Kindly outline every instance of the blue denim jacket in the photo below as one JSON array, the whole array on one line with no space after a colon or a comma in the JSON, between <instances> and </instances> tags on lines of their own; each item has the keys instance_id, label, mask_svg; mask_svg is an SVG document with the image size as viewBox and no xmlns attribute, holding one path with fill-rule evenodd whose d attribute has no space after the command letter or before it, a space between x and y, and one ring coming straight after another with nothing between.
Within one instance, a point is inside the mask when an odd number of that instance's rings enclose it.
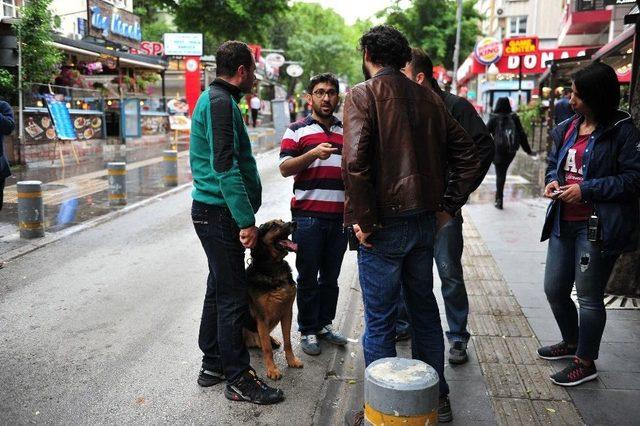
<instances>
[{"instance_id":1,"label":"blue denim jacket","mask_svg":"<svg viewBox=\"0 0 640 426\"><path fill-rule=\"evenodd\" d=\"M601 223L602 235L602 251L611 254L630 251L637 249L640 215L638 201L640 194L640 134L629 114L618 110L611 124L606 126L598 125L589 140L583 158L583 171L584 181L580 186L583 200L592 203ZM577 138L579 127L584 118L578 114L556 126L550 133L555 144L548 157L548 164L545 180L546 185L555 180L562 186L565 182L565 174L562 166L569 150L574 144ZM560 236L560 210L561 202L554 200L549 205L542 234L542 241L548 239L552 231L555 236Z\"/></svg>"},{"instance_id":2,"label":"blue denim jacket","mask_svg":"<svg viewBox=\"0 0 640 426\"><path fill-rule=\"evenodd\" d=\"M4 135L9 135L13 131L15 126L13 114L11 107L7 102L0 100L0 179L3 179L11 175L9 167L8 161L4 155L4 150L3 143Z\"/></svg>"}]
</instances>

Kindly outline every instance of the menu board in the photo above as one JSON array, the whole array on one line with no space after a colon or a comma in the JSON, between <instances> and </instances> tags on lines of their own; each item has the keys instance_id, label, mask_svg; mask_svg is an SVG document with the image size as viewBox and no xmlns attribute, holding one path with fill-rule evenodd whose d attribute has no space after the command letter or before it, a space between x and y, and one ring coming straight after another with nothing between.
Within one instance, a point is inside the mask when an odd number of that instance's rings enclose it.
<instances>
[{"instance_id":1,"label":"menu board","mask_svg":"<svg viewBox=\"0 0 640 426\"><path fill-rule=\"evenodd\" d=\"M53 123L58 139L63 140L76 140L77 136L68 107L64 102L57 100L53 94L46 94L44 95L50 115L53 121Z\"/></svg>"},{"instance_id":2,"label":"menu board","mask_svg":"<svg viewBox=\"0 0 640 426\"><path fill-rule=\"evenodd\" d=\"M185 116L181 116L177 115L178 116L169 116L169 121L171 130L176 130L187 131L191 129L191 119Z\"/></svg>"},{"instance_id":3,"label":"menu board","mask_svg":"<svg viewBox=\"0 0 640 426\"><path fill-rule=\"evenodd\" d=\"M25 126L25 143L29 143L52 142L57 139L56 130L50 115L46 112L24 112ZM103 125L104 119L103 115L87 114L80 114L74 113L71 117L77 136L77 140L83 140L100 139L104 138L103 131Z\"/></svg>"}]
</instances>

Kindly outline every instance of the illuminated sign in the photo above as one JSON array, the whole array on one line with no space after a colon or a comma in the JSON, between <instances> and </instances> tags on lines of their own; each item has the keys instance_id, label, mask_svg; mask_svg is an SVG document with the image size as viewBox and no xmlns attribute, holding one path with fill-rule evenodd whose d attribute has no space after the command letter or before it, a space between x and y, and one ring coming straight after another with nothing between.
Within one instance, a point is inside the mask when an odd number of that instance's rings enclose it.
<instances>
[{"instance_id":1,"label":"illuminated sign","mask_svg":"<svg viewBox=\"0 0 640 426\"><path fill-rule=\"evenodd\" d=\"M496 62L500 60L502 56L503 51L501 42L495 38L490 37L486 37L478 41L474 49L474 53L476 60L482 64L487 66Z\"/></svg>"},{"instance_id":2,"label":"illuminated sign","mask_svg":"<svg viewBox=\"0 0 640 426\"><path fill-rule=\"evenodd\" d=\"M539 41L537 37L520 37L518 38L512 38L504 40L504 53L507 55L519 56L522 55L529 55L534 54L538 52L538 45Z\"/></svg>"},{"instance_id":3,"label":"illuminated sign","mask_svg":"<svg viewBox=\"0 0 640 426\"><path fill-rule=\"evenodd\" d=\"M101 0L88 0L89 28L89 36L107 40L122 44L127 46L134 47L142 40L140 21L138 16L125 10L117 8Z\"/></svg>"},{"instance_id":4,"label":"illuminated sign","mask_svg":"<svg viewBox=\"0 0 640 426\"><path fill-rule=\"evenodd\" d=\"M165 55L176 56L202 56L203 52L203 35L200 33L164 33L164 51Z\"/></svg>"}]
</instances>

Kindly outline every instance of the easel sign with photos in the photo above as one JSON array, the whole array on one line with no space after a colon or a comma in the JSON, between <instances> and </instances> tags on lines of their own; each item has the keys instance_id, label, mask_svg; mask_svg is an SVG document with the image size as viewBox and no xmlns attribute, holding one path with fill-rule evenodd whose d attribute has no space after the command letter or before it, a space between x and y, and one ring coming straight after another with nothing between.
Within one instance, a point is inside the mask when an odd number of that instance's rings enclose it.
<instances>
[{"instance_id":1,"label":"easel sign with photos","mask_svg":"<svg viewBox=\"0 0 640 426\"><path fill-rule=\"evenodd\" d=\"M62 167L65 167L62 144L68 141L76 163L79 164L79 160L73 141L78 139L67 104L63 101L58 99L57 100L50 87L50 93L44 95L46 102L47 108L52 119L56 134L56 138L54 146L54 154L57 148L58 149Z\"/></svg>"}]
</instances>

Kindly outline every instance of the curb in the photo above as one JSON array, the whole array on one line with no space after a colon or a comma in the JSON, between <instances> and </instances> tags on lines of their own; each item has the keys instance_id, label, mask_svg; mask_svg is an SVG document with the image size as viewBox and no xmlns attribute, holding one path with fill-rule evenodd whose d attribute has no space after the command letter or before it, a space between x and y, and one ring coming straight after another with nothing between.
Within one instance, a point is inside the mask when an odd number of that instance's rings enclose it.
<instances>
[{"instance_id":1,"label":"curb","mask_svg":"<svg viewBox=\"0 0 640 426\"><path fill-rule=\"evenodd\" d=\"M31 240L21 247L9 251L4 254L0 254L0 258L5 262L9 262L43 247L80 232L92 228L121 216L184 190L192 186L192 181L163 192L141 201L126 206L117 210L68 228L55 234L48 234L44 237L38 240ZM7 236L0 240L15 240L19 239L19 231Z\"/></svg>"}]
</instances>

